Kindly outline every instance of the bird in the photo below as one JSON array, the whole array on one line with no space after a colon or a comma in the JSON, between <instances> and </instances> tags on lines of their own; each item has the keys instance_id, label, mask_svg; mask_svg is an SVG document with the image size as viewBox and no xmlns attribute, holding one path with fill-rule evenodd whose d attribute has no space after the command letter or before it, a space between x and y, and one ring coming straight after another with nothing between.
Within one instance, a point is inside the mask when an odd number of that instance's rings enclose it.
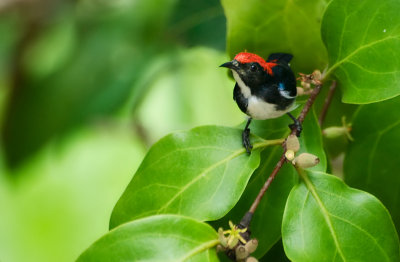
<instances>
[{"instance_id":1,"label":"bird","mask_svg":"<svg viewBox=\"0 0 400 262\"><path fill-rule=\"evenodd\" d=\"M291 68L289 63L292 59L293 55L285 53L273 53L265 60L260 56L256 54L247 52L241 52L236 55L233 60L225 63L220 66L230 69L236 82L233 91L233 98L242 112L248 115L248 119L245 127L242 133L242 143L245 148L247 153L251 154L252 145L250 139L250 130L249 126L252 119L261 120L276 118L286 114L295 122L288 127L296 129L296 135L299 136L302 129L300 122L289 112L295 108L295 102L297 94L296 82L296 78Z\"/></svg>"}]
</instances>

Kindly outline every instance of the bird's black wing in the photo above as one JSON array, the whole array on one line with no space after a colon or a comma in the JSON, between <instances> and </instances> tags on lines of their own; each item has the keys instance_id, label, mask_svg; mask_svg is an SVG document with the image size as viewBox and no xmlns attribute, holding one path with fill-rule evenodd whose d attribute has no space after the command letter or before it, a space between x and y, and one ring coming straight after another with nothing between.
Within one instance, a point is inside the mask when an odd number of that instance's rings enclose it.
<instances>
[{"instance_id":1,"label":"bird's black wing","mask_svg":"<svg viewBox=\"0 0 400 262\"><path fill-rule=\"evenodd\" d=\"M285 53L274 53L270 55L266 61L269 62L277 62L283 64L288 64L291 60L293 57L293 55Z\"/></svg>"},{"instance_id":2,"label":"bird's black wing","mask_svg":"<svg viewBox=\"0 0 400 262\"><path fill-rule=\"evenodd\" d=\"M248 100L249 99L246 99L242 93L238 84L237 82L234 88L233 94L233 98L236 102L241 111L245 113L247 112Z\"/></svg>"},{"instance_id":3,"label":"bird's black wing","mask_svg":"<svg viewBox=\"0 0 400 262\"><path fill-rule=\"evenodd\" d=\"M257 97L268 103L276 105L276 109L279 110L284 110L291 106L296 97L296 89L294 89L294 91L292 86L286 86L284 82L280 82L278 83L270 84L267 86L263 86L263 88L260 88L257 93Z\"/></svg>"}]
</instances>

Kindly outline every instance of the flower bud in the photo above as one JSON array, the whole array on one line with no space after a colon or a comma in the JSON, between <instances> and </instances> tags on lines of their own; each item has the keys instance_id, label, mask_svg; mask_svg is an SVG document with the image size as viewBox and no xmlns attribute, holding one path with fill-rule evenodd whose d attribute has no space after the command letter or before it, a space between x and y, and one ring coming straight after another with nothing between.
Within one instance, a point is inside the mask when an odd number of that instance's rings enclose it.
<instances>
[{"instance_id":1,"label":"flower bud","mask_svg":"<svg viewBox=\"0 0 400 262\"><path fill-rule=\"evenodd\" d=\"M305 89L310 89L311 86L310 83L303 81L301 81L301 86Z\"/></svg>"},{"instance_id":2,"label":"flower bud","mask_svg":"<svg viewBox=\"0 0 400 262\"><path fill-rule=\"evenodd\" d=\"M237 261L238 260L239 260L247 258L249 255L249 253L245 246L241 245L240 245L236 248L235 252Z\"/></svg>"},{"instance_id":3,"label":"flower bud","mask_svg":"<svg viewBox=\"0 0 400 262\"><path fill-rule=\"evenodd\" d=\"M297 96L300 96L305 95L305 90L301 87L296 87L297 91Z\"/></svg>"},{"instance_id":4,"label":"flower bud","mask_svg":"<svg viewBox=\"0 0 400 262\"><path fill-rule=\"evenodd\" d=\"M245 246L248 252L251 253L252 253L257 249L258 245L258 240L256 239L251 239L251 240L247 242Z\"/></svg>"},{"instance_id":5,"label":"flower bud","mask_svg":"<svg viewBox=\"0 0 400 262\"><path fill-rule=\"evenodd\" d=\"M246 260L246 262L258 262L258 260L254 257L248 257Z\"/></svg>"},{"instance_id":6,"label":"flower bud","mask_svg":"<svg viewBox=\"0 0 400 262\"><path fill-rule=\"evenodd\" d=\"M331 139L337 138L341 136L345 135L348 133L348 129L349 128L341 126L343 127L332 126L334 127L329 127L324 129L322 132L322 133L326 138Z\"/></svg>"},{"instance_id":7,"label":"flower bud","mask_svg":"<svg viewBox=\"0 0 400 262\"><path fill-rule=\"evenodd\" d=\"M315 166L320 162L320 159L316 156L312 154L306 153L302 153L293 160L292 163L296 166L300 167L301 168L307 168Z\"/></svg>"},{"instance_id":8,"label":"flower bud","mask_svg":"<svg viewBox=\"0 0 400 262\"><path fill-rule=\"evenodd\" d=\"M287 150L291 150L295 152L299 151L300 147L300 144L297 136L295 135L289 135L287 139L286 140L286 148Z\"/></svg>"},{"instance_id":9,"label":"flower bud","mask_svg":"<svg viewBox=\"0 0 400 262\"><path fill-rule=\"evenodd\" d=\"M329 127L323 130L322 133L325 137L329 139L333 139L344 135L345 136L351 141L353 141L354 140L350 133L351 129L352 129L351 124L348 124L347 125L345 116L343 116L342 119L342 126L340 127L336 126L332 127Z\"/></svg>"},{"instance_id":10,"label":"flower bud","mask_svg":"<svg viewBox=\"0 0 400 262\"><path fill-rule=\"evenodd\" d=\"M292 150L288 150L285 152L285 156L287 160L291 161L293 160L295 156L295 152Z\"/></svg>"}]
</instances>

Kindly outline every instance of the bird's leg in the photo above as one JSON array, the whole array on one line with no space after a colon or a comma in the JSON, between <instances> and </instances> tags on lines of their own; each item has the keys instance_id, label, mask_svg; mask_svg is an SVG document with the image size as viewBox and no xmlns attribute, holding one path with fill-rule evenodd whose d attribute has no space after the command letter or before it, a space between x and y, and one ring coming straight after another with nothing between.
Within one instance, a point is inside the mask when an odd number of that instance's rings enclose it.
<instances>
[{"instance_id":1,"label":"bird's leg","mask_svg":"<svg viewBox=\"0 0 400 262\"><path fill-rule=\"evenodd\" d=\"M250 138L250 131L249 126L252 120L251 116L250 119L249 117L246 125L245 128L242 133L242 141L243 145L245 148L247 153L250 154L253 146L251 145Z\"/></svg>"},{"instance_id":2,"label":"bird's leg","mask_svg":"<svg viewBox=\"0 0 400 262\"><path fill-rule=\"evenodd\" d=\"M294 121L294 123L289 125L289 127L291 130L295 129L296 131L296 136L299 137L302 130L302 126L300 122L290 113L289 112L287 113L290 118Z\"/></svg>"}]
</instances>

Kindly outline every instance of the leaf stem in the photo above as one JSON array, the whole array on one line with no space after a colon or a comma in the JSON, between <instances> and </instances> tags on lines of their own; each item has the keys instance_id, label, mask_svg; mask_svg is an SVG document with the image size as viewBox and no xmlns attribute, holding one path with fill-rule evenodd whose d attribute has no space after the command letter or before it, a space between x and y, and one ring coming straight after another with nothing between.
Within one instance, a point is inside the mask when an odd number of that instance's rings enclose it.
<instances>
[{"instance_id":1,"label":"leaf stem","mask_svg":"<svg viewBox=\"0 0 400 262\"><path fill-rule=\"evenodd\" d=\"M286 159L285 154L286 148L283 153L272 172L260 190L257 196L253 202L248 212L245 214L240 223L239 226L244 228L248 228L250 224L252 217L256 210L265 193L283 165ZM303 123L306 116L310 110L312 106L322 87L322 83L315 86L302 110L297 119L301 125ZM297 131L295 127L291 130L291 134L295 135ZM245 236L246 241L250 239L250 233ZM285 147L285 142L282 142L283 146Z\"/></svg>"},{"instance_id":2,"label":"leaf stem","mask_svg":"<svg viewBox=\"0 0 400 262\"><path fill-rule=\"evenodd\" d=\"M333 98L333 96L336 90L337 84L336 80L332 81L331 85L329 88L329 90L326 98L325 99L323 107L319 116L319 124L321 128L324 121L329 107Z\"/></svg>"},{"instance_id":3,"label":"leaf stem","mask_svg":"<svg viewBox=\"0 0 400 262\"><path fill-rule=\"evenodd\" d=\"M265 140L261 142L255 143L253 145L253 149L262 148L273 145L278 145L282 144L285 140L286 139L276 139L272 140Z\"/></svg>"}]
</instances>

